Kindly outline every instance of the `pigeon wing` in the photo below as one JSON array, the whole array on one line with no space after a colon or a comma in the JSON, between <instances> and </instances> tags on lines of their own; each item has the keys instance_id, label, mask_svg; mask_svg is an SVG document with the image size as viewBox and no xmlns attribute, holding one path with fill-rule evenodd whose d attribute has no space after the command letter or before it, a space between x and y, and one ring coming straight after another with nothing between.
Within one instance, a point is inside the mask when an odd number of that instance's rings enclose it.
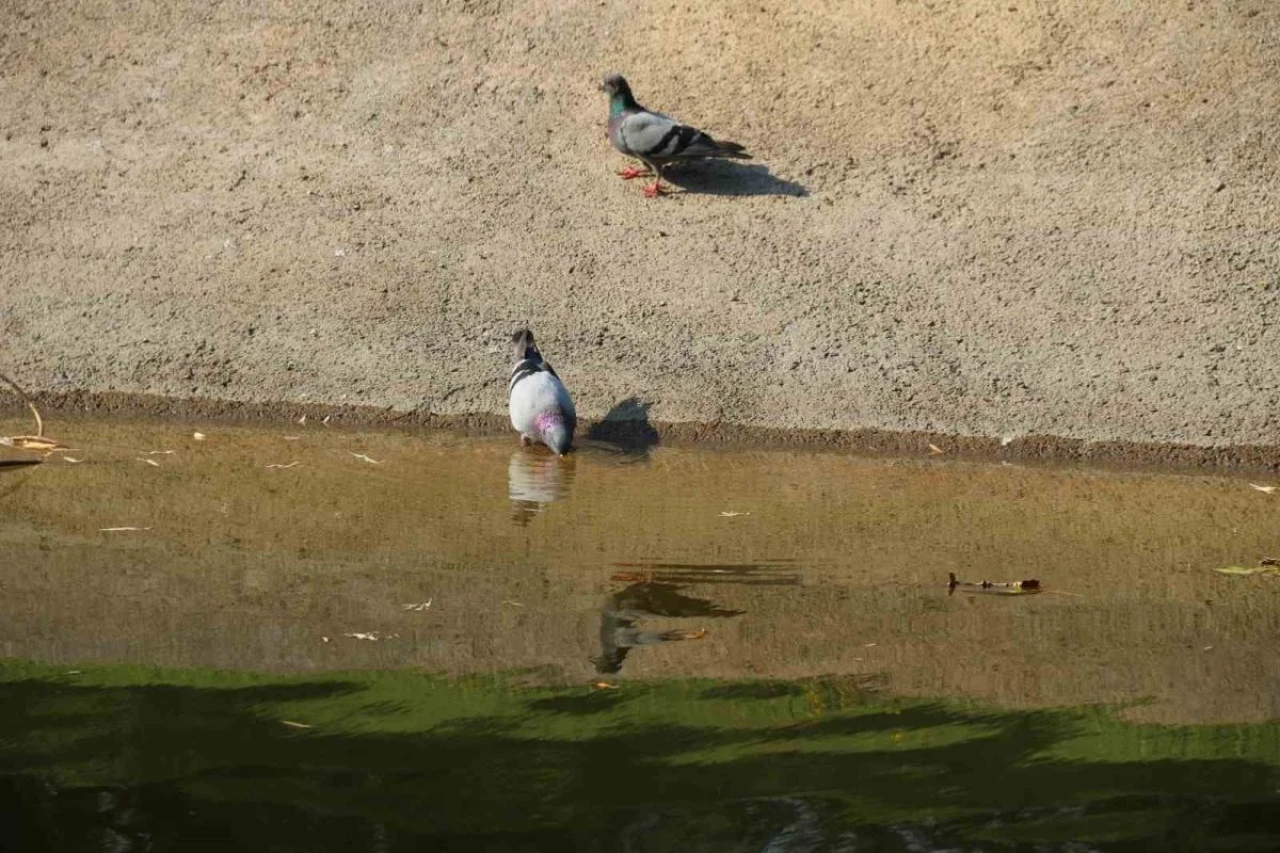
<instances>
[{"instance_id":1,"label":"pigeon wing","mask_svg":"<svg viewBox=\"0 0 1280 853\"><path fill-rule=\"evenodd\" d=\"M714 155L718 149L716 142L709 136L695 128L680 123L668 116L648 111L640 111L627 116L621 123L619 129L620 140L628 153L643 159L666 160L684 157L694 157Z\"/></svg>"}]
</instances>

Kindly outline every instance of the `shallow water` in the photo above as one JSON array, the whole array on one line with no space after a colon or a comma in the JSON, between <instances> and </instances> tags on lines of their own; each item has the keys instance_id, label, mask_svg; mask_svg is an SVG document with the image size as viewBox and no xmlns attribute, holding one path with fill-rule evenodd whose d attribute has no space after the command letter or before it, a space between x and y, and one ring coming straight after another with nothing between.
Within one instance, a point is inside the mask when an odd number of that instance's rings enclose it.
<instances>
[{"instance_id":1,"label":"shallow water","mask_svg":"<svg viewBox=\"0 0 1280 853\"><path fill-rule=\"evenodd\" d=\"M1211 569L1280 554L1279 499L1234 478L781 452L734 452L589 441L564 461L504 438L333 429L315 423L259 426L61 421L48 430L77 449L34 468L0 468L0 653L19 714L7 716L6 803L30 819L32 838L51 838L34 816L57 806L83 818L104 795L146 813L150 829L112 833L170 839L152 849L180 849L210 826L175 813L238 806L230 821L305 824L291 837L261 829L246 849L418 849L417 843L478 849L836 849L860 841L874 849L999 849L1085 838L1092 849L1182 849L1190 809L1240 844L1274 845L1280 747L1280 577L1224 577ZM1040 595L949 594L948 573L970 581L1040 580ZM439 790L438 752L457 764L450 786L474 792L476 816ZM499 798L514 803L508 827L480 819ZM451 804L421 825L422 797ZM538 798L495 781L547 787ZM283 725L304 710L312 729ZM584 829L586 814L614 816Z\"/></svg>"}]
</instances>

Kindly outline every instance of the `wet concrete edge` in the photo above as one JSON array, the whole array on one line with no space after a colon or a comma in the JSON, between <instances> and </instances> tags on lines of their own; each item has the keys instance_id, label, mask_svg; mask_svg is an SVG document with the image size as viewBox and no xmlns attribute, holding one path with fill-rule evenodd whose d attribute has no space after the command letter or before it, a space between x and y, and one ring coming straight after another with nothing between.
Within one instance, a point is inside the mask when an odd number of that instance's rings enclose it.
<instances>
[{"instance_id":1,"label":"wet concrete edge","mask_svg":"<svg viewBox=\"0 0 1280 853\"><path fill-rule=\"evenodd\" d=\"M642 421L582 421L580 434L590 430L594 439L623 442L647 438L674 445L689 444L730 448L837 450L868 455L957 458L985 461L1080 463L1107 466L1231 472L1280 472L1280 444L1207 446L1114 441L1089 441L1044 435L1023 436L1008 441L993 437L959 436L921 432L791 429L718 423L669 423ZM32 395L46 417L46 429L55 436L58 415L142 417L220 422L297 422L301 417L348 426L443 429L481 435L503 434L511 429L505 416L481 413L450 415L368 406L281 402L244 402L205 398L179 398L127 393L78 391ZM944 451L940 456L930 445Z\"/></svg>"}]
</instances>

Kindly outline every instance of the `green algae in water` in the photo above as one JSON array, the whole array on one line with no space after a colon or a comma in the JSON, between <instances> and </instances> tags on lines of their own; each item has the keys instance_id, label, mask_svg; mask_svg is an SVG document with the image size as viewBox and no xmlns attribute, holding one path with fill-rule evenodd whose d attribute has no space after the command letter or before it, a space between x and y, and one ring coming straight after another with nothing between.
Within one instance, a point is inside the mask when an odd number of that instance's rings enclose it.
<instances>
[{"instance_id":1,"label":"green algae in water","mask_svg":"<svg viewBox=\"0 0 1280 853\"><path fill-rule=\"evenodd\" d=\"M1 802L16 849L81 850L117 840L116 849L186 850L209 844L249 851L359 851L424 849L759 850L789 837L795 849L839 849L856 842L872 849L1272 849L1280 840L1280 724L1158 727L1120 721L1106 708L1020 712L987 710L967 703L888 699L851 678L727 682L701 679L624 683L619 690L596 691L587 686L527 687L521 674L450 679L401 671L282 676L118 666L78 669L10 661L0 666Z\"/></svg>"}]
</instances>

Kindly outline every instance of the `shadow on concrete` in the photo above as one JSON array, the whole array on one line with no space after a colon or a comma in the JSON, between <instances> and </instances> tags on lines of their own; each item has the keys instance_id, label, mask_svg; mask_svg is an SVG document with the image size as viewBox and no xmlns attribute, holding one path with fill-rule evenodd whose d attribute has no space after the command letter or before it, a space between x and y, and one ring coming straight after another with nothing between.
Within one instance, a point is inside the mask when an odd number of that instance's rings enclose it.
<instances>
[{"instance_id":1,"label":"shadow on concrete","mask_svg":"<svg viewBox=\"0 0 1280 853\"><path fill-rule=\"evenodd\" d=\"M756 163L743 163L738 161L709 159L667 167L663 176L666 181L688 193L723 196L774 196L807 197L809 193L806 187L798 183L774 176L765 165Z\"/></svg>"}]
</instances>

